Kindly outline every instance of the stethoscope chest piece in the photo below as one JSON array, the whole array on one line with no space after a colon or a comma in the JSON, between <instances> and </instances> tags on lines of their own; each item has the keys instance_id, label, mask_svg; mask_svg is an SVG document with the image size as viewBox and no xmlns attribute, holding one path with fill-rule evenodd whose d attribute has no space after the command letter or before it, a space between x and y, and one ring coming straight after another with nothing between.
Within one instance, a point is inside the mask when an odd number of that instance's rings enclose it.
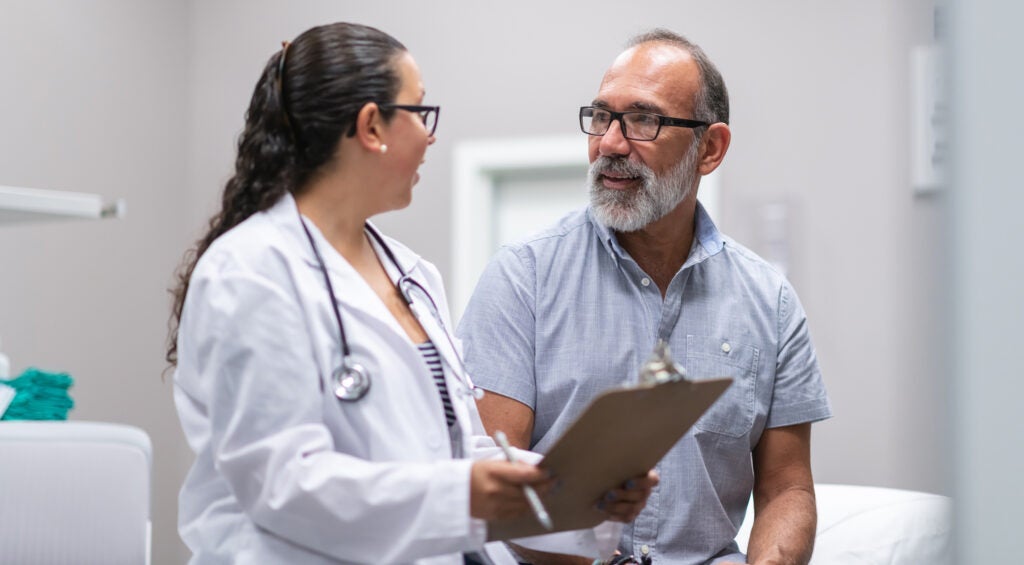
<instances>
[{"instance_id":1,"label":"stethoscope chest piece","mask_svg":"<svg viewBox=\"0 0 1024 565\"><path fill-rule=\"evenodd\" d=\"M336 368L332 375L335 396L340 400L352 402L360 400L366 395L371 385L371 381L368 373L361 365L353 363L344 363L342 367Z\"/></svg>"}]
</instances>

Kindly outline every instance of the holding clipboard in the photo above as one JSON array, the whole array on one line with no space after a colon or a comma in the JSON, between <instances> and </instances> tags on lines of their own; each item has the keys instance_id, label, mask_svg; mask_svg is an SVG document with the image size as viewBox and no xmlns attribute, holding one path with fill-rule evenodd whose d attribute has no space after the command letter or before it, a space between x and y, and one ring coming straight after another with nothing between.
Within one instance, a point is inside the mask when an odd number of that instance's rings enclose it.
<instances>
[{"instance_id":1,"label":"holding clipboard","mask_svg":"<svg viewBox=\"0 0 1024 565\"><path fill-rule=\"evenodd\" d=\"M556 532L594 527L606 519L606 515L595 508L595 503L609 490L634 477L646 475L732 383L732 377L695 381L682 378L609 390L597 396L580 416L553 445L537 466L552 471L562 482L560 488L543 496L543 503L551 518ZM537 535L549 532L532 514L512 519L491 521L488 525L488 540L502 540Z\"/></svg>"}]
</instances>

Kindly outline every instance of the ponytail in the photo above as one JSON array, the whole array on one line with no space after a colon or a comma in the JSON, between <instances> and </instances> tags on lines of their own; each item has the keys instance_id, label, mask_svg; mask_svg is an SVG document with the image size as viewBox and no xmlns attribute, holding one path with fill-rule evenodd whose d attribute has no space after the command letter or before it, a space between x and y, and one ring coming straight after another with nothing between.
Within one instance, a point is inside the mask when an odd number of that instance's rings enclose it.
<instances>
[{"instance_id":1,"label":"ponytail","mask_svg":"<svg viewBox=\"0 0 1024 565\"><path fill-rule=\"evenodd\" d=\"M371 27L346 23L335 23L306 31L271 57L255 87L246 116L245 128L239 139L234 173L224 188L220 211L210 219L206 232L185 255L175 275L166 359L170 366L177 365L177 333L190 279L198 261L216 239L254 214L269 209L287 192L298 194L315 174L331 161L342 135L352 136L357 112L368 102L391 102L401 86L393 62L406 48L392 37Z\"/></svg>"},{"instance_id":2,"label":"ponytail","mask_svg":"<svg viewBox=\"0 0 1024 565\"><path fill-rule=\"evenodd\" d=\"M199 259L216 239L254 214L269 208L288 190L296 160L296 149L288 130L287 119L283 113L281 95L277 73L282 69L279 63L285 53L283 48L267 64L255 88L246 117L246 126L239 139L234 173L225 186L220 211L209 220L207 231L186 254L175 276L176 286L172 293L173 301L166 360L173 366L177 361L177 329L192 274Z\"/></svg>"}]
</instances>

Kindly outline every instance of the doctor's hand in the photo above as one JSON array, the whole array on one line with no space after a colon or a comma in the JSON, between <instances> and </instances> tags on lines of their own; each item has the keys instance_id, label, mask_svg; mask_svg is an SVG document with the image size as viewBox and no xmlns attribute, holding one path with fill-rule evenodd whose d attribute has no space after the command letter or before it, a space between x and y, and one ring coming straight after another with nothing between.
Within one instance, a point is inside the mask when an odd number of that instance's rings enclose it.
<instances>
[{"instance_id":1,"label":"doctor's hand","mask_svg":"<svg viewBox=\"0 0 1024 565\"><path fill-rule=\"evenodd\" d=\"M597 501L596 507L608 515L608 520L627 523L633 521L644 507L654 486L658 485L659 479L658 475L653 469L645 476L640 476L626 481L620 488L609 490L601 500Z\"/></svg>"},{"instance_id":2,"label":"doctor's hand","mask_svg":"<svg viewBox=\"0 0 1024 565\"><path fill-rule=\"evenodd\" d=\"M546 492L553 485L553 479L548 477L546 472L532 465L495 460L480 460L472 465L471 472L470 515L476 518L486 520L505 519L519 516L531 511L522 487L527 484L532 486L540 493Z\"/></svg>"}]
</instances>

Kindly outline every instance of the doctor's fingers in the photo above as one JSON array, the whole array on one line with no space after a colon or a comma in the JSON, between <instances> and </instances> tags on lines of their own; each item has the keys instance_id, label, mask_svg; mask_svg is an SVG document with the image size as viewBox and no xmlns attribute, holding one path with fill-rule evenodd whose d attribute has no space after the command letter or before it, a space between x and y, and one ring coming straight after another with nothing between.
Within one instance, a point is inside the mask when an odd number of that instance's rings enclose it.
<instances>
[{"instance_id":1,"label":"doctor's fingers","mask_svg":"<svg viewBox=\"0 0 1024 565\"><path fill-rule=\"evenodd\" d=\"M504 493L503 496L492 498L484 503L484 507L481 510L487 520L502 519L508 519L523 516L530 512L530 508L526 498L519 493Z\"/></svg>"},{"instance_id":2,"label":"doctor's fingers","mask_svg":"<svg viewBox=\"0 0 1024 565\"><path fill-rule=\"evenodd\" d=\"M522 463L513 463L497 460L480 461L487 464L487 470L498 480L515 485L523 485L528 484L539 490L550 486L554 482L548 472L530 464Z\"/></svg>"},{"instance_id":3,"label":"doctor's fingers","mask_svg":"<svg viewBox=\"0 0 1024 565\"><path fill-rule=\"evenodd\" d=\"M522 486L539 477L543 481L544 473L535 468L527 465L516 465L500 461L479 461L474 463L471 469L470 499L471 515L475 517L488 520L519 516L528 510L528 505Z\"/></svg>"}]
</instances>

